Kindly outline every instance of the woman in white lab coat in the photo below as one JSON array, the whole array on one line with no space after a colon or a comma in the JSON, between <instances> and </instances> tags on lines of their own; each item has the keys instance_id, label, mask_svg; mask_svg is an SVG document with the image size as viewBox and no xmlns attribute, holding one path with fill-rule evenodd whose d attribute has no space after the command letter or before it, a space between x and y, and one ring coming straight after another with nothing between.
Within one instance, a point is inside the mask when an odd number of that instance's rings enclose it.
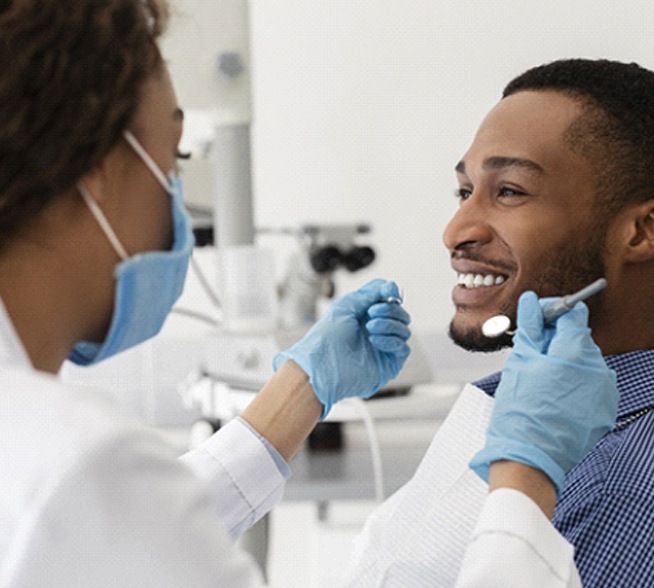
<instances>
[{"instance_id":1,"label":"woman in white lab coat","mask_svg":"<svg viewBox=\"0 0 654 588\"><path fill-rule=\"evenodd\" d=\"M0 5L0 366L2 380L0 486L0 584L4 586L259 586L261 577L251 559L234 545L235 538L277 504L290 471L287 463L332 404L347 396L369 396L398 373L408 354L409 318L401 306L386 301L399 295L395 284L378 279L335 302L307 336L275 360L276 373L244 412L196 450L180 458L154 433L125 417L101 393L63 385L56 376L66 358L84 366L100 361L155 335L182 289L193 241L174 168L183 117L156 42L166 20L165 4L156 0L14 0Z\"/></svg>"},{"instance_id":2,"label":"woman in white lab coat","mask_svg":"<svg viewBox=\"0 0 654 588\"><path fill-rule=\"evenodd\" d=\"M400 305L378 301L399 296L397 285L379 279L334 303L325 317L293 349L295 361L285 361L244 414L182 460L157 435L122 416L100 393L64 386L55 376L66 359L88 366L155 335L182 290L193 243L190 221L183 207L175 160L183 118L156 41L165 21L165 6L154 0L76 0L72 2L20 0L0 4L0 367L2 373L0 467L0 586L246 586L259 584L258 569L232 542L281 498L291 457L331 404L346 396L368 396L397 374L408 354L409 317Z\"/></svg>"}]
</instances>

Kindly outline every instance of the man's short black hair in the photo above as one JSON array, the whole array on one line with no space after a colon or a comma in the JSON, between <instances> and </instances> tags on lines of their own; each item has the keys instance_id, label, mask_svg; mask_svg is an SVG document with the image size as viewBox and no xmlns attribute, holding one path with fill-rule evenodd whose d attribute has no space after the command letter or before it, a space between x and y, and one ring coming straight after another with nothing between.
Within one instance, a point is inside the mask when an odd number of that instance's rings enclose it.
<instances>
[{"instance_id":1,"label":"man's short black hair","mask_svg":"<svg viewBox=\"0 0 654 588\"><path fill-rule=\"evenodd\" d=\"M598 203L604 212L614 213L630 202L643 202L654 198L654 73L634 63L625 63L609 60L570 59L557 61L530 69L513 80L504 89L503 98L521 91L558 91L579 101L583 108L583 113L567 130L564 137L572 149L586 156L594 166L597 174Z\"/></svg>"}]
</instances>

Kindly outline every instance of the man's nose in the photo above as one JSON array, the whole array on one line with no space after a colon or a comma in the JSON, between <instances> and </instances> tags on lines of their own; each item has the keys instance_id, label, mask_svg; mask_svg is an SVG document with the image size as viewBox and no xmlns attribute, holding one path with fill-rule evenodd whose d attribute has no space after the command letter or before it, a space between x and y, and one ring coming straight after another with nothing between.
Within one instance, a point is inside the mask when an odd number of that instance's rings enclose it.
<instances>
[{"instance_id":1,"label":"man's nose","mask_svg":"<svg viewBox=\"0 0 654 588\"><path fill-rule=\"evenodd\" d=\"M489 221L488 211L479 206L477 202L471 200L467 200L461 205L448 224L443 234L443 240L446 247L452 252L481 246L490 242L492 235L492 230Z\"/></svg>"}]
</instances>

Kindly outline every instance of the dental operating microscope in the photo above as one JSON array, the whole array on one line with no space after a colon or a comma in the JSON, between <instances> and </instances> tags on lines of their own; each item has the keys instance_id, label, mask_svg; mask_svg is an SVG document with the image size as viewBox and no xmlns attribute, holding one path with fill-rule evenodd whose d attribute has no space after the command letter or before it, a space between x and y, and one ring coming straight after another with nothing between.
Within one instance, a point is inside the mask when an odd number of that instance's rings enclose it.
<instances>
[{"instance_id":1,"label":"dental operating microscope","mask_svg":"<svg viewBox=\"0 0 654 588\"><path fill-rule=\"evenodd\" d=\"M375 259L375 252L370 246L357 244L355 240L358 235L370 233L370 226L363 224L320 224L307 224L294 232L299 245L298 249L291 255L286 274L279 288L279 313L278 326L283 329L305 328L312 325L318 318L318 305L321 298L332 299L335 293L334 273L340 269L355 272L369 266Z\"/></svg>"}]
</instances>

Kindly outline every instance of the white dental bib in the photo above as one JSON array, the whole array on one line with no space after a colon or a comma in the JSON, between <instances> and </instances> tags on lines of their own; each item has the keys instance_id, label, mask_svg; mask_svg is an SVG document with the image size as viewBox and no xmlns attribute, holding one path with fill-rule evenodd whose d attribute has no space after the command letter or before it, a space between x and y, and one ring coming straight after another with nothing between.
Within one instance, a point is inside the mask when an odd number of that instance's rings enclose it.
<instances>
[{"instance_id":1,"label":"white dental bib","mask_svg":"<svg viewBox=\"0 0 654 588\"><path fill-rule=\"evenodd\" d=\"M413 478L371 514L362 533L358 538L352 564L346 585L359 588L376 586L437 587L454 586L471 535L488 492L487 485L467 466L470 460L483 446L494 400L477 387L468 384L438 431Z\"/></svg>"}]
</instances>

